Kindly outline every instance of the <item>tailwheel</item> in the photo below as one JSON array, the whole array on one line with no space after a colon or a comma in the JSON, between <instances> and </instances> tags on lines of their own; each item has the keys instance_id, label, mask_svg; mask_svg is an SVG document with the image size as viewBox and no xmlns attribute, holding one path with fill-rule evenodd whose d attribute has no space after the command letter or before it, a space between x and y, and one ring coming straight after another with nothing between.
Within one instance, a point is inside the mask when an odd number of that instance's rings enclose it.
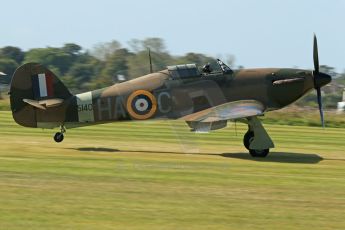
<instances>
[{"instance_id":1,"label":"tailwheel","mask_svg":"<svg viewBox=\"0 0 345 230\"><path fill-rule=\"evenodd\" d=\"M54 136L54 138L55 142L59 143L63 141L64 137L64 134L61 132L57 132Z\"/></svg>"},{"instance_id":2,"label":"tailwheel","mask_svg":"<svg viewBox=\"0 0 345 230\"><path fill-rule=\"evenodd\" d=\"M65 127L63 125L60 127L61 131L56 133L54 136L54 138L55 142L59 143L63 141L64 139L64 134L66 131Z\"/></svg>"},{"instance_id":3,"label":"tailwheel","mask_svg":"<svg viewBox=\"0 0 345 230\"><path fill-rule=\"evenodd\" d=\"M243 143L246 149L249 150L250 155L253 157L262 157L262 158L267 156L269 152L269 149L264 149L260 150L256 149L250 149L250 145L254 139L254 132L250 131L246 131L248 132L244 135L243 142Z\"/></svg>"}]
</instances>

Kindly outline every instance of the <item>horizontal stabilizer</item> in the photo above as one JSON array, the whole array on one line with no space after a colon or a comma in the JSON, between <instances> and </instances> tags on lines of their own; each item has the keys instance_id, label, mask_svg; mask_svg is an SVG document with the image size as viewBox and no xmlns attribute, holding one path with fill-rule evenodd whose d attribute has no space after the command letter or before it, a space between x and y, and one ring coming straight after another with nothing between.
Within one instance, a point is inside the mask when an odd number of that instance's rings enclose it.
<instances>
[{"instance_id":1,"label":"horizontal stabilizer","mask_svg":"<svg viewBox=\"0 0 345 230\"><path fill-rule=\"evenodd\" d=\"M39 109L46 110L47 108L60 106L63 102L64 101L63 99L55 98L54 99L50 99L38 101L29 99L23 99L24 102L30 105Z\"/></svg>"}]
</instances>

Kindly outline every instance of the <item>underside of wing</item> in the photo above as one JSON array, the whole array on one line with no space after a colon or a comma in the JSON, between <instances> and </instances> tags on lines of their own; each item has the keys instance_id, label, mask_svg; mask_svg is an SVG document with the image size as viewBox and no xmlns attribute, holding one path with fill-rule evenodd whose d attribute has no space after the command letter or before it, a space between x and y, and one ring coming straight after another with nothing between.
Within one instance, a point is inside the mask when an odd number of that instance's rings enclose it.
<instances>
[{"instance_id":1,"label":"underside of wing","mask_svg":"<svg viewBox=\"0 0 345 230\"><path fill-rule=\"evenodd\" d=\"M204 123L223 121L240 119L241 118L251 117L261 115L264 113L265 107L261 102L254 100L242 100L230 102L204 110L182 117L181 119L187 122L206 122Z\"/></svg>"}]
</instances>

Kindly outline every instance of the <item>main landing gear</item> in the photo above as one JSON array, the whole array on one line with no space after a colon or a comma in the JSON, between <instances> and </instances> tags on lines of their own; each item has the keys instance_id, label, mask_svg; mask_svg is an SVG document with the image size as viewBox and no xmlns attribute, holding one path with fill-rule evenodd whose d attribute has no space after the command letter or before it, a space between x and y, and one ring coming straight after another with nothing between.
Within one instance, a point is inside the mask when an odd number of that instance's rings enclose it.
<instances>
[{"instance_id":1,"label":"main landing gear","mask_svg":"<svg viewBox=\"0 0 345 230\"><path fill-rule=\"evenodd\" d=\"M262 125L260 121L257 117L252 117L247 119L248 129L247 133L244 136L243 141L245 148L249 150L250 155L253 157L265 157L269 154L269 149L274 147L273 141L271 139Z\"/></svg>"},{"instance_id":2,"label":"main landing gear","mask_svg":"<svg viewBox=\"0 0 345 230\"><path fill-rule=\"evenodd\" d=\"M54 138L55 142L59 143L63 141L64 139L64 134L66 131L65 127L63 126L64 125L60 126L60 130L62 131L56 133L54 136Z\"/></svg>"}]
</instances>

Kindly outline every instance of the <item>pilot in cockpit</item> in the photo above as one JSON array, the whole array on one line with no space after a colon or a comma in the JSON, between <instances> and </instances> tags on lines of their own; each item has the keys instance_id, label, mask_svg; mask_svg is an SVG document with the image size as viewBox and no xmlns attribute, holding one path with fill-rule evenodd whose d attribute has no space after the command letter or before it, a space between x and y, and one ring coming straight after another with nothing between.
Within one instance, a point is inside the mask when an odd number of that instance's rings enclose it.
<instances>
[{"instance_id":1,"label":"pilot in cockpit","mask_svg":"<svg viewBox=\"0 0 345 230\"><path fill-rule=\"evenodd\" d=\"M208 63L204 65L202 69L203 73L209 74L213 71L210 65L210 63Z\"/></svg>"},{"instance_id":2,"label":"pilot in cockpit","mask_svg":"<svg viewBox=\"0 0 345 230\"><path fill-rule=\"evenodd\" d=\"M226 64L219 59L217 59L217 63L219 66L223 74L232 74L233 72ZM213 70L210 63L208 63L203 66L202 71L205 74L210 74L214 71Z\"/></svg>"}]
</instances>

